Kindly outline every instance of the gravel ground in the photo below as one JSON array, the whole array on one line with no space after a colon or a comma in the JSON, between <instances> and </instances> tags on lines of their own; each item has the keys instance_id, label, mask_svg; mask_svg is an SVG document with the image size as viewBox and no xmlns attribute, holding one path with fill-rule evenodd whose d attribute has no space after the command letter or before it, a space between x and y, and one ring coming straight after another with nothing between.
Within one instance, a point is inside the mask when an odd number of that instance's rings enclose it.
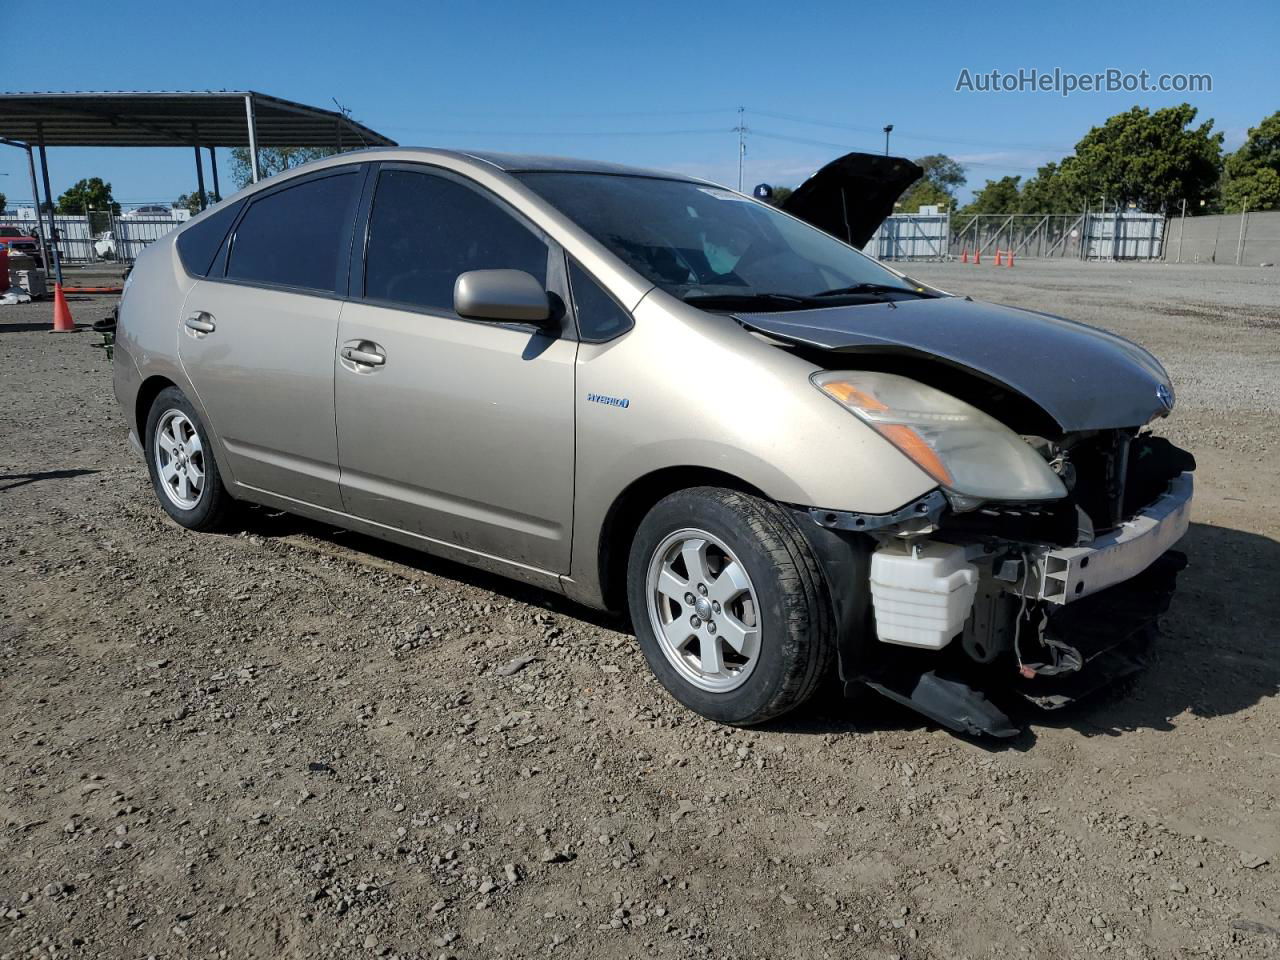
<instances>
[{"instance_id":1,"label":"gravel ground","mask_svg":"<svg viewBox=\"0 0 1280 960\"><path fill-rule=\"evenodd\" d=\"M1066 314L1111 328L1154 348L1175 375L1180 404L1166 432L1201 458L1196 522L1184 545L1192 560L1167 623L1161 657L1129 696L1100 699L1063 716L1027 716L1028 731L1010 744L977 743L950 735L872 696L851 704L829 697L763 730L722 729L679 709L648 676L636 645L619 625L551 596L313 523L258 510L232 535L194 535L171 524L156 504L110 396L109 366L89 333L47 335L48 304L0 309L0 769L0 957L906 957L1275 957L1280 951L1280 821L1277 817L1280 714L1274 599L1280 560L1280 456L1273 432L1280 407L1280 273L1258 269L1022 263L1013 269L926 264L916 274L957 292ZM81 323L102 315L109 303L72 302Z\"/></svg>"}]
</instances>

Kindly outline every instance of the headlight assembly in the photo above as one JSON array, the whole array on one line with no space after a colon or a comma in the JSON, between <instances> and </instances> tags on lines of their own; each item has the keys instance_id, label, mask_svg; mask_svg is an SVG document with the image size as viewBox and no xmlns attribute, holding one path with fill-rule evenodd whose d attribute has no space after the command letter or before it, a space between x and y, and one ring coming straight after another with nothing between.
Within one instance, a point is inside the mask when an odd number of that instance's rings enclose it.
<instances>
[{"instance_id":1,"label":"headlight assembly","mask_svg":"<svg viewBox=\"0 0 1280 960\"><path fill-rule=\"evenodd\" d=\"M1045 500L1062 498L1067 492L1062 482L1041 456L1009 428L967 403L941 391L899 375L860 371L827 371L812 375L813 384L877 431L950 493L972 500Z\"/></svg>"}]
</instances>

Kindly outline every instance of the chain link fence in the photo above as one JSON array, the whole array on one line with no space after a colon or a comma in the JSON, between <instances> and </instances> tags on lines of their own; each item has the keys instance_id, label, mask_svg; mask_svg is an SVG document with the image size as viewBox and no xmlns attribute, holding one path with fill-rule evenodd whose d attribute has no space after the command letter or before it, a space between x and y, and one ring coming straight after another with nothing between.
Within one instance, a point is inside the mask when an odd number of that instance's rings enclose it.
<instances>
[{"instance_id":1,"label":"chain link fence","mask_svg":"<svg viewBox=\"0 0 1280 960\"><path fill-rule=\"evenodd\" d=\"M125 211L118 215L105 211L93 211L86 215L55 215L54 220L59 253L64 264L89 264L101 261L131 263L146 246L185 223L188 218L177 211L165 216L148 210L141 212ZM38 236L36 220L31 215L0 218L0 226L14 227L33 237ZM40 226L48 233L48 216L40 221Z\"/></svg>"},{"instance_id":2,"label":"chain link fence","mask_svg":"<svg viewBox=\"0 0 1280 960\"><path fill-rule=\"evenodd\" d=\"M878 229L863 251L882 260L899 261L945 260L1013 252L1015 258L1051 258L1089 260L1157 260L1163 257L1166 220L1162 215L1132 211L1108 212L1083 211L1063 214L950 214L946 213L892 214Z\"/></svg>"}]
</instances>

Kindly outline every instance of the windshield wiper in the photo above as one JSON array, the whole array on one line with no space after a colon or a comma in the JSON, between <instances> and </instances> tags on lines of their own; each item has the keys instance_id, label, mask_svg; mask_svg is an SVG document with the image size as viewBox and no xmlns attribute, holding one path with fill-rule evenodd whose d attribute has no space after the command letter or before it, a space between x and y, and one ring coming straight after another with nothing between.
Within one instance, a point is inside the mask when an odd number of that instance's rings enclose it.
<instances>
[{"instance_id":1,"label":"windshield wiper","mask_svg":"<svg viewBox=\"0 0 1280 960\"><path fill-rule=\"evenodd\" d=\"M812 305L813 297L773 292L745 292L741 293L717 294L698 294L682 297L683 301L691 305L714 308L719 307L730 309L746 304L750 305L761 304L789 307Z\"/></svg>"},{"instance_id":2,"label":"windshield wiper","mask_svg":"<svg viewBox=\"0 0 1280 960\"><path fill-rule=\"evenodd\" d=\"M864 293L902 293L922 298L927 298L933 296L921 290L887 284L867 282L863 282L847 286L832 289L808 295L809 298L821 298Z\"/></svg>"}]
</instances>

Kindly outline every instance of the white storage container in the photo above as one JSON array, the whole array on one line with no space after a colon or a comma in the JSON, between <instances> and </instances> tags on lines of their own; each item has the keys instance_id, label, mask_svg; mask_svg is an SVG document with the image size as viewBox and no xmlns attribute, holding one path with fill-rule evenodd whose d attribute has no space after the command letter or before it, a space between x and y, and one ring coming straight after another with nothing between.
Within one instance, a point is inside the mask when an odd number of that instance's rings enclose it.
<instances>
[{"instance_id":1,"label":"white storage container","mask_svg":"<svg viewBox=\"0 0 1280 960\"><path fill-rule=\"evenodd\" d=\"M47 294L47 289L44 271L37 269L15 271L15 285L21 287L33 298L41 298Z\"/></svg>"},{"instance_id":2,"label":"white storage container","mask_svg":"<svg viewBox=\"0 0 1280 960\"><path fill-rule=\"evenodd\" d=\"M946 646L962 629L972 607L979 577L977 568L967 561L964 547L928 541L914 548L896 542L877 548L872 557L870 580L878 637L885 642L936 650Z\"/></svg>"}]
</instances>

